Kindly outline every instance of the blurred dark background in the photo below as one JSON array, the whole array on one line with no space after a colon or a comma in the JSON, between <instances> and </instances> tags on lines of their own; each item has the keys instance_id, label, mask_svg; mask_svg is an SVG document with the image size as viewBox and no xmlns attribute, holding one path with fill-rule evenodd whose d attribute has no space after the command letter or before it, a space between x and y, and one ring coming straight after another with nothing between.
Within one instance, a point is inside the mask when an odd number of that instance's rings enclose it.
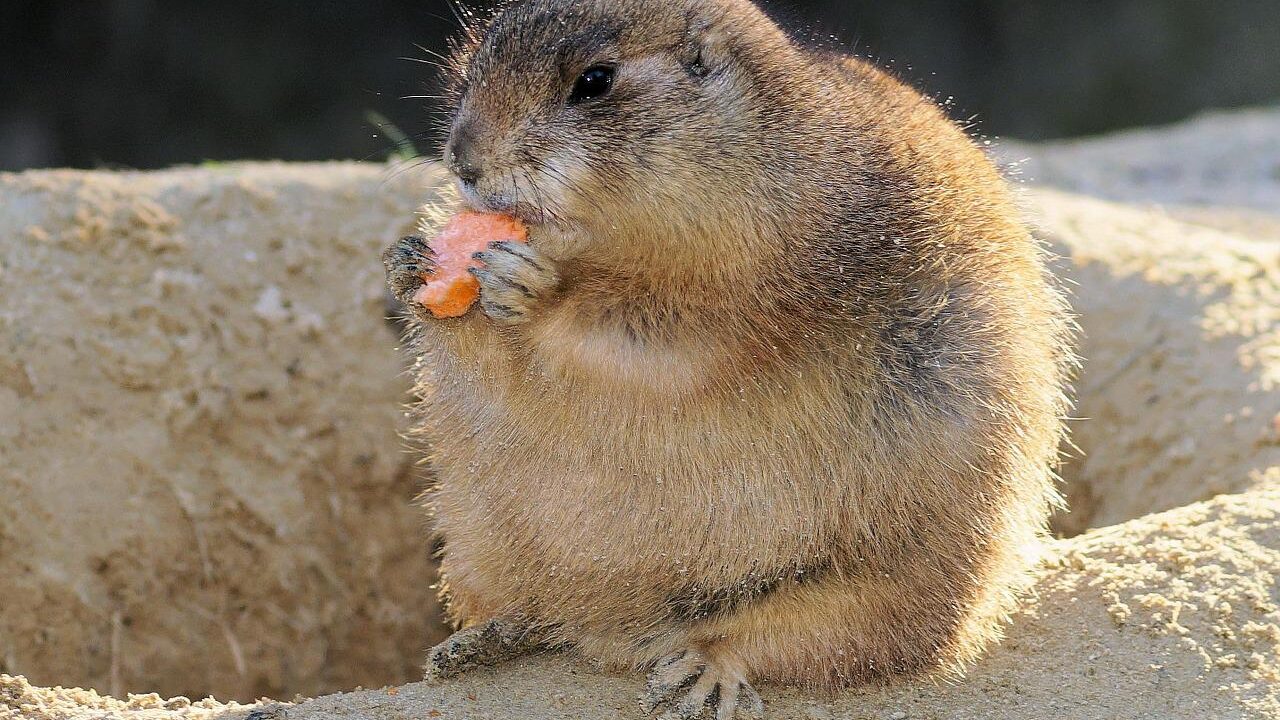
<instances>
[{"instance_id":1,"label":"blurred dark background","mask_svg":"<svg viewBox=\"0 0 1280 720\"><path fill-rule=\"evenodd\" d=\"M446 0L0 0L0 169L59 166L155 168L173 164L236 159L383 159L393 152L396 129L409 137L430 132L430 100L400 98L433 93L433 67L400 58L431 59L417 44L437 52L457 26ZM984 135L1039 139L1090 134L1118 128L1175 121L1209 108L1280 103L1280 0L772 0L771 9L806 37L833 35L940 98L954 96L953 115L975 117ZM434 150L431 140L414 142L423 153Z\"/></svg>"}]
</instances>

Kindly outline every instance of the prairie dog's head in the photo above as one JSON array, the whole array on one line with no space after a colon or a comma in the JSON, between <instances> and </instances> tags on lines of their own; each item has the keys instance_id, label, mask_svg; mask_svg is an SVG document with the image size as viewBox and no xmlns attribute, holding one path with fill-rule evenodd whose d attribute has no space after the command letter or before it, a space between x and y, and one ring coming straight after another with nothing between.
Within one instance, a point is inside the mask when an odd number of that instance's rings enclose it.
<instances>
[{"instance_id":1,"label":"prairie dog's head","mask_svg":"<svg viewBox=\"0 0 1280 720\"><path fill-rule=\"evenodd\" d=\"M453 92L456 103L443 159L457 179L463 201L478 209L512 213L534 226L535 235L606 238L618 244L638 239L616 236L636 227L655 227L669 234L715 222L716 214L730 216L750 198L735 196L734 183L755 183L744 163L758 162L759 139L767 134L761 109L774 102L768 79L790 60L799 61L785 34L748 0L524 0L506 4L459 49L454 59ZM560 254L575 252L565 245Z\"/></svg>"}]
</instances>

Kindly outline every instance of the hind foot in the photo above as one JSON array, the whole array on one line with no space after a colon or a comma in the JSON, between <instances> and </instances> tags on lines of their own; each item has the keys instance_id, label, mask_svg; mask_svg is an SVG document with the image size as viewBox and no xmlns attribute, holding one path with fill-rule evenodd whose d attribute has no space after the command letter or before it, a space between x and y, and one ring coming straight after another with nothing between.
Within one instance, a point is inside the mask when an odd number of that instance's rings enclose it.
<instances>
[{"instance_id":1,"label":"hind foot","mask_svg":"<svg viewBox=\"0 0 1280 720\"><path fill-rule=\"evenodd\" d=\"M642 707L650 715L664 705L668 708L660 720L728 720L743 719L760 720L764 715L763 700L737 668L710 660L700 652L690 650L670 656L659 661L649 676L641 702Z\"/></svg>"},{"instance_id":2,"label":"hind foot","mask_svg":"<svg viewBox=\"0 0 1280 720\"><path fill-rule=\"evenodd\" d=\"M501 620L495 620L459 631L429 651L423 670L425 680L436 681L454 677L478 667L492 665L528 652L535 646L524 629L513 623Z\"/></svg>"}]
</instances>

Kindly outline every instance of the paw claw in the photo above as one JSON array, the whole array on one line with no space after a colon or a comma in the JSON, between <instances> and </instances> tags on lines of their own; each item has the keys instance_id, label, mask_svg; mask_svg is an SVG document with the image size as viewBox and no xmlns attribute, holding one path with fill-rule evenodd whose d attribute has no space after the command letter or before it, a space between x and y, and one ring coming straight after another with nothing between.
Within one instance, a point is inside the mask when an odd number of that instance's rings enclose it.
<instances>
[{"instance_id":1,"label":"paw claw","mask_svg":"<svg viewBox=\"0 0 1280 720\"><path fill-rule=\"evenodd\" d=\"M392 293L399 302L408 307L412 307L412 297L425 282L424 277L435 269L435 255L424 238L416 236L408 236L403 238L384 252L382 258L387 276L387 284Z\"/></svg>"},{"instance_id":2,"label":"paw claw","mask_svg":"<svg viewBox=\"0 0 1280 720\"><path fill-rule=\"evenodd\" d=\"M491 243L486 251L475 253L473 258L483 263L483 267L469 269L481 284L482 307L491 319L506 324L515 324L524 320L540 302L559 287L559 276L548 261L526 244L502 241Z\"/></svg>"},{"instance_id":3,"label":"paw claw","mask_svg":"<svg viewBox=\"0 0 1280 720\"><path fill-rule=\"evenodd\" d=\"M691 720L708 717L718 720L734 720L738 718L763 718L763 702L739 671L709 660L696 651L687 651L666 657L658 661L648 679L639 703L647 714L651 714L664 705L669 707L659 720Z\"/></svg>"}]
</instances>

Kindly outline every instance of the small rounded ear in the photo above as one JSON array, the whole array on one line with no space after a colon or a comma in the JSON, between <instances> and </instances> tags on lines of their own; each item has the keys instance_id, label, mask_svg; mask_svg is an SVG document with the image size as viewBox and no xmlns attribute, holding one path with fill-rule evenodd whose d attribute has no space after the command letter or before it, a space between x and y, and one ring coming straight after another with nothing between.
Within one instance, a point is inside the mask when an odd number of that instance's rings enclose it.
<instances>
[{"instance_id":1,"label":"small rounded ear","mask_svg":"<svg viewBox=\"0 0 1280 720\"><path fill-rule=\"evenodd\" d=\"M730 35L725 29L722 23L690 13L687 20L686 40L683 54L682 63L691 76L702 78L721 70L731 60Z\"/></svg>"}]
</instances>

